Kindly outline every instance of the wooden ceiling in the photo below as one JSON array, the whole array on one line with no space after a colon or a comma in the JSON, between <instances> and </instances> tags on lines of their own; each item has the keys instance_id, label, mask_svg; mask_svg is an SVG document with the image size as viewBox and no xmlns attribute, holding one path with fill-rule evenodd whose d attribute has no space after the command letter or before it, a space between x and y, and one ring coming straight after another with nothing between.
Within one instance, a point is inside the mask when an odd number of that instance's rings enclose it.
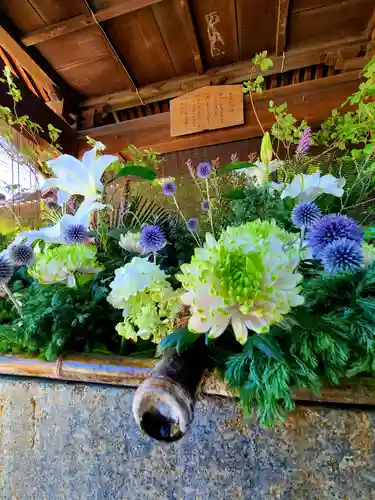
<instances>
[{"instance_id":1,"label":"wooden ceiling","mask_svg":"<svg viewBox=\"0 0 375 500\"><path fill-rule=\"evenodd\" d=\"M70 0L0 0L0 42L5 58L10 55L23 72L22 76L28 78L33 91L47 102L54 102L64 98L73 102L85 113L103 110L112 112L164 101L193 89L212 84L238 83L248 78L254 54L266 49L276 63L269 73L274 74L324 63L343 71L348 60L364 56L373 31L375 2L371 0ZM121 121L115 113L113 122Z\"/></svg>"}]
</instances>

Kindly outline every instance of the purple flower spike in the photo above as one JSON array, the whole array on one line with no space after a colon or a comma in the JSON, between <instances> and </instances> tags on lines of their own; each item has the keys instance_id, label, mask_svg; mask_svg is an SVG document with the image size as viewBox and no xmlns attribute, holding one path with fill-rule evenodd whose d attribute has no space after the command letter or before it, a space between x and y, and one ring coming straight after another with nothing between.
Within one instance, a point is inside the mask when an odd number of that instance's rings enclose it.
<instances>
[{"instance_id":1,"label":"purple flower spike","mask_svg":"<svg viewBox=\"0 0 375 500\"><path fill-rule=\"evenodd\" d=\"M350 240L346 238L342 238L328 244L322 254L322 261L325 271L330 273L351 272L356 272L361 268L363 261L363 257L360 245L358 242Z\"/></svg>"},{"instance_id":2,"label":"purple flower spike","mask_svg":"<svg viewBox=\"0 0 375 500\"><path fill-rule=\"evenodd\" d=\"M210 163L208 162L203 162L199 164L197 168L197 176L203 179L207 179L210 175L212 171L212 167Z\"/></svg>"},{"instance_id":3,"label":"purple flower spike","mask_svg":"<svg viewBox=\"0 0 375 500\"><path fill-rule=\"evenodd\" d=\"M177 189L176 184L172 181L168 181L163 184L162 189L165 196L170 196L174 195Z\"/></svg>"},{"instance_id":4,"label":"purple flower spike","mask_svg":"<svg viewBox=\"0 0 375 500\"><path fill-rule=\"evenodd\" d=\"M191 217L187 222L187 227L190 232L196 232L198 224L198 221L196 217Z\"/></svg>"},{"instance_id":5,"label":"purple flower spike","mask_svg":"<svg viewBox=\"0 0 375 500\"><path fill-rule=\"evenodd\" d=\"M303 131L299 140L296 150L296 154L300 154L299 155L307 153L309 149L311 141L311 127L306 127Z\"/></svg>"},{"instance_id":6,"label":"purple flower spike","mask_svg":"<svg viewBox=\"0 0 375 500\"><path fill-rule=\"evenodd\" d=\"M209 203L209 201L207 200L203 200L202 203L202 211L208 211L210 206Z\"/></svg>"},{"instance_id":7,"label":"purple flower spike","mask_svg":"<svg viewBox=\"0 0 375 500\"><path fill-rule=\"evenodd\" d=\"M150 226L145 226L142 230L140 234L140 245L146 254L147 253L156 252L160 250L165 246L166 242L165 237L163 232L159 226L155 226L149 225Z\"/></svg>"},{"instance_id":8,"label":"purple flower spike","mask_svg":"<svg viewBox=\"0 0 375 500\"><path fill-rule=\"evenodd\" d=\"M327 215L318 220L312 227L309 232L308 239L309 244L313 252L314 257L320 258L327 245L334 241L344 238L359 243L362 241L363 235L356 221L348 217L341 215Z\"/></svg>"}]
</instances>

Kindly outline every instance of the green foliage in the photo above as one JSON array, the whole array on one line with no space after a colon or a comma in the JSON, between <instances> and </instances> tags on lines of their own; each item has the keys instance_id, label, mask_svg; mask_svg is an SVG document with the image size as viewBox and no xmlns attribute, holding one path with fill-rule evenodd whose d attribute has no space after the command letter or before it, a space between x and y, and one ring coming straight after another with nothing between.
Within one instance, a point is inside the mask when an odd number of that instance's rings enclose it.
<instances>
[{"instance_id":1,"label":"green foliage","mask_svg":"<svg viewBox=\"0 0 375 500\"><path fill-rule=\"evenodd\" d=\"M326 145L333 143L335 147L341 150L345 149L351 144L361 144L363 149L366 154L371 154L374 152L375 140L373 133L375 122L375 103L373 97L375 94L375 56L366 66L363 71L363 75L366 80L359 85L358 91L353 94L342 104L341 108L332 110L331 117L321 125L321 130L314 137L317 143ZM342 108L348 104L352 105L351 111L343 112Z\"/></svg>"},{"instance_id":2,"label":"green foliage","mask_svg":"<svg viewBox=\"0 0 375 500\"><path fill-rule=\"evenodd\" d=\"M116 162L118 165L117 169L118 169L116 174L112 181L122 177L134 176L146 180L154 180L156 177L156 173L150 168L146 166L142 165L128 165L122 166L124 162Z\"/></svg>"},{"instance_id":3,"label":"green foliage","mask_svg":"<svg viewBox=\"0 0 375 500\"><path fill-rule=\"evenodd\" d=\"M245 413L249 414L255 408L262 424L266 426L273 425L275 421L283 419L288 411L294 408L293 387L305 387L318 394L322 383L339 384L344 378L366 373L375 374L375 266L361 271L354 275L330 275L323 273L311 277L307 276L303 283L305 304L293 310L280 324L273 326L268 334L251 336L241 352L227 356L224 376L231 388L238 392Z\"/></svg>"},{"instance_id":4,"label":"green foliage","mask_svg":"<svg viewBox=\"0 0 375 500\"><path fill-rule=\"evenodd\" d=\"M34 281L22 300L22 318L0 326L0 352L22 351L28 354L37 354L48 360L56 359L61 353L67 351L90 352L96 349L97 345L104 346L108 351L119 352L119 338L115 331L115 326L121 319L121 313L110 306L106 299L108 292L107 287L97 282L77 288L69 288L63 285L52 285L44 286Z\"/></svg>"},{"instance_id":5,"label":"green foliage","mask_svg":"<svg viewBox=\"0 0 375 500\"><path fill-rule=\"evenodd\" d=\"M158 346L158 354L161 355L167 351L171 349L175 349L178 354L181 354L193 346L197 340L201 338L203 334L196 334L189 331L188 327L183 327L172 331L168 336L161 340Z\"/></svg>"},{"instance_id":6,"label":"green foliage","mask_svg":"<svg viewBox=\"0 0 375 500\"><path fill-rule=\"evenodd\" d=\"M263 51L263 52L256 54L252 60L253 66L250 77L249 81L243 83L243 93L245 94L254 92L259 93L263 92L264 81L264 77L261 75L256 76L253 80L252 75L256 68L261 72L265 72L273 66L273 62L268 56L267 51Z\"/></svg>"},{"instance_id":7,"label":"green foliage","mask_svg":"<svg viewBox=\"0 0 375 500\"><path fill-rule=\"evenodd\" d=\"M292 114L287 112L287 104L285 103L279 105L275 105L273 101L269 101L269 111L274 115L275 121L271 128L271 132L274 137L284 143L296 143L300 137L302 132L307 126L307 123L304 119L299 126L296 125L297 121Z\"/></svg>"},{"instance_id":8,"label":"green foliage","mask_svg":"<svg viewBox=\"0 0 375 500\"><path fill-rule=\"evenodd\" d=\"M279 194L275 191L270 190L268 187L250 185L240 191L244 198L231 202L231 224L237 226L257 219L264 220L269 220L273 218L277 221L280 226L290 230L291 225L290 218L290 210L288 210L285 203L280 198Z\"/></svg>"},{"instance_id":9,"label":"green foliage","mask_svg":"<svg viewBox=\"0 0 375 500\"><path fill-rule=\"evenodd\" d=\"M217 175L222 175L239 169L248 168L253 166L257 166L255 164L250 162L239 161L237 162L233 162L226 165L222 167L217 170Z\"/></svg>"}]
</instances>

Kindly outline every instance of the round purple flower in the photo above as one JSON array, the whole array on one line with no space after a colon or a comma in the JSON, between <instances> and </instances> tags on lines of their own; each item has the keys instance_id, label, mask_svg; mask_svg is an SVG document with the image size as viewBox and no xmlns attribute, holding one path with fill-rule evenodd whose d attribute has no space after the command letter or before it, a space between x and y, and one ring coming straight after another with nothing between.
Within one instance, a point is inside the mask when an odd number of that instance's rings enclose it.
<instances>
[{"instance_id":1,"label":"round purple flower","mask_svg":"<svg viewBox=\"0 0 375 500\"><path fill-rule=\"evenodd\" d=\"M12 276L14 271L14 267L11 261L3 255L0 255L0 285L4 285L8 283Z\"/></svg>"},{"instance_id":2,"label":"round purple flower","mask_svg":"<svg viewBox=\"0 0 375 500\"><path fill-rule=\"evenodd\" d=\"M344 238L360 243L362 240L363 235L356 221L346 216L340 215L328 215L319 219L311 228L308 235L308 242L313 252L314 257L320 257L320 255L328 244L339 239Z\"/></svg>"},{"instance_id":3,"label":"round purple flower","mask_svg":"<svg viewBox=\"0 0 375 500\"><path fill-rule=\"evenodd\" d=\"M75 244L82 243L87 237L87 232L85 227L81 224L70 224L64 229L63 234L64 239L65 243L70 244Z\"/></svg>"},{"instance_id":4,"label":"round purple flower","mask_svg":"<svg viewBox=\"0 0 375 500\"><path fill-rule=\"evenodd\" d=\"M146 254L147 253L156 252L160 250L165 246L166 242L164 234L159 226L148 225L150 226L145 226L142 230L140 234L140 245Z\"/></svg>"},{"instance_id":5,"label":"round purple flower","mask_svg":"<svg viewBox=\"0 0 375 500\"><path fill-rule=\"evenodd\" d=\"M347 272L355 272L361 268L363 261L363 257L360 245L358 242L345 238L340 238L340 239L333 241L326 246L322 254L322 261L325 271L332 273Z\"/></svg>"},{"instance_id":6,"label":"round purple flower","mask_svg":"<svg viewBox=\"0 0 375 500\"><path fill-rule=\"evenodd\" d=\"M175 183L172 181L168 181L163 184L162 189L165 196L171 196L175 194L177 188Z\"/></svg>"},{"instance_id":7,"label":"round purple flower","mask_svg":"<svg viewBox=\"0 0 375 500\"><path fill-rule=\"evenodd\" d=\"M202 203L202 211L208 211L210 206L209 201L207 200L203 200Z\"/></svg>"},{"instance_id":8,"label":"round purple flower","mask_svg":"<svg viewBox=\"0 0 375 500\"><path fill-rule=\"evenodd\" d=\"M319 208L315 203L311 203L301 202L293 209L291 218L294 225L297 227L306 229L312 226L315 222L321 218L321 212Z\"/></svg>"},{"instance_id":9,"label":"round purple flower","mask_svg":"<svg viewBox=\"0 0 375 500\"><path fill-rule=\"evenodd\" d=\"M27 244L21 243L22 244L13 245L9 250L9 256L14 265L18 267L25 265L29 265L33 260L34 256L33 248Z\"/></svg>"},{"instance_id":10,"label":"round purple flower","mask_svg":"<svg viewBox=\"0 0 375 500\"><path fill-rule=\"evenodd\" d=\"M191 217L187 222L187 227L190 232L195 232L197 229L198 223L198 219L195 217Z\"/></svg>"},{"instance_id":11,"label":"round purple flower","mask_svg":"<svg viewBox=\"0 0 375 500\"><path fill-rule=\"evenodd\" d=\"M205 179L209 177L212 171L212 167L210 163L208 162L203 162L199 164L197 168L197 174L199 178Z\"/></svg>"}]
</instances>

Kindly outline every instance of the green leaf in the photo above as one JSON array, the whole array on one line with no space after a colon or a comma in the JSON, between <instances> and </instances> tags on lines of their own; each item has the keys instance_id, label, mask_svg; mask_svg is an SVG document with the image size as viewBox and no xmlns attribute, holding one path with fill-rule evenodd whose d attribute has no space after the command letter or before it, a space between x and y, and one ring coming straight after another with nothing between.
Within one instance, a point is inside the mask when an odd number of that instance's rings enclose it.
<instances>
[{"instance_id":1,"label":"green leaf","mask_svg":"<svg viewBox=\"0 0 375 500\"><path fill-rule=\"evenodd\" d=\"M217 170L217 175L222 175L229 172L240 169L247 168L254 166L257 166L253 163L249 162L240 161L238 162L234 162L226 165Z\"/></svg>"},{"instance_id":2,"label":"green leaf","mask_svg":"<svg viewBox=\"0 0 375 500\"><path fill-rule=\"evenodd\" d=\"M112 181L117 179L121 177L132 176L147 180L154 180L156 177L156 172L150 168L145 166L133 165L125 165L119 170L117 174L112 180Z\"/></svg>"},{"instance_id":3,"label":"green leaf","mask_svg":"<svg viewBox=\"0 0 375 500\"><path fill-rule=\"evenodd\" d=\"M278 362L284 359L283 353L277 340L273 337L267 336L267 334L261 334L254 336L254 346L256 347L269 357L276 359Z\"/></svg>"},{"instance_id":4,"label":"green leaf","mask_svg":"<svg viewBox=\"0 0 375 500\"><path fill-rule=\"evenodd\" d=\"M244 189L237 188L225 193L224 194L223 196L228 199L231 200L236 200L245 199L245 193Z\"/></svg>"},{"instance_id":5,"label":"green leaf","mask_svg":"<svg viewBox=\"0 0 375 500\"><path fill-rule=\"evenodd\" d=\"M180 354L190 348L203 334L197 334L190 332L187 326L185 327L179 328L173 331L166 337L162 339L158 346L158 353L161 354L167 350L175 348L178 354Z\"/></svg>"},{"instance_id":6,"label":"green leaf","mask_svg":"<svg viewBox=\"0 0 375 500\"><path fill-rule=\"evenodd\" d=\"M364 232L364 238L366 241L370 240L375 239L375 226L368 226L362 228Z\"/></svg>"}]
</instances>

